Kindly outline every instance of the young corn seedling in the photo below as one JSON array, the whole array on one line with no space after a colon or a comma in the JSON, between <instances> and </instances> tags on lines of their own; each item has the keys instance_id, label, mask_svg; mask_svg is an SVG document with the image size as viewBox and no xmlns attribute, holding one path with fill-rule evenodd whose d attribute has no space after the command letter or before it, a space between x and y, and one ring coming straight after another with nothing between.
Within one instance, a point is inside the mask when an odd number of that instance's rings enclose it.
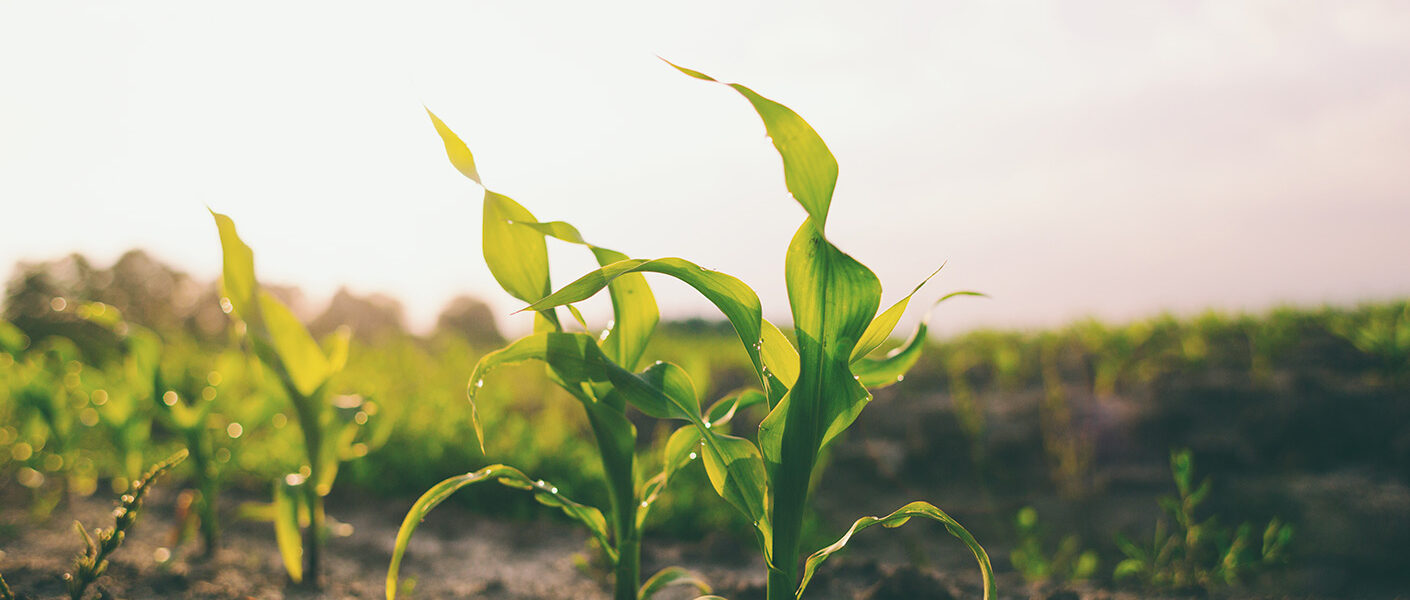
<instances>
[{"instance_id":1,"label":"young corn seedling","mask_svg":"<svg viewBox=\"0 0 1410 600\"><path fill-rule=\"evenodd\" d=\"M917 516L939 521L972 551L981 569L986 599L994 593L991 564L983 548L958 522L931 504L915 501L885 516L860 518L838 541L801 560L803 524L814 471L823 448L846 430L872 397L868 389L898 382L918 357L925 338L924 322L911 341L882 359L868 356L886 341L918 288L879 314L881 287L876 275L827 240L825 226L837 174L837 163L817 133L797 113L738 84L729 84L752 104L782 157L786 187L808 214L787 250L785 276L798 343L796 349L778 328L763 318L758 296L740 280L678 258L617 260L536 301L532 297L543 292L548 280L540 277L520 298L531 303L526 309L550 316L552 309L585 300L625 276L653 272L675 277L697 290L726 316L738 335L761 387L755 393L770 410L759 426L757 442L721 432L713 426L684 370L665 362L636 374L613 362L589 335L545 332L520 341L501 352L503 356L546 357L583 388L610 387L612 402L625 402L654 417L684 420L690 424L668 439L668 449L700 454L714 490L750 519L767 565L767 599L801 598L820 563L846 546L853 534L877 524L894 528ZM716 80L697 71L676 67L685 74L708 82ZM532 218L525 214L505 214L498 219Z\"/></svg>"},{"instance_id":2,"label":"young corn seedling","mask_svg":"<svg viewBox=\"0 0 1410 600\"><path fill-rule=\"evenodd\" d=\"M120 505L112 512L116 523L110 530L97 529L92 537L80 522L74 525L85 542L85 550L75 558L75 573L65 573L64 577L71 600L81 600L86 590L107 570L109 557L120 547L127 533L134 525L145 495L153 482L187 457L187 450L182 450L154 466L147 474L134 481L129 491L122 496Z\"/></svg>"},{"instance_id":3,"label":"young corn seedling","mask_svg":"<svg viewBox=\"0 0 1410 600\"><path fill-rule=\"evenodd\" d=\"M273 516L277 540L290 580L318 588L321 545L328 532L324 501L335 480L340 462L356 455L352 449L361 425L367 421L359 396L333 396L328 383L346 364L350 338L349 329L341 328L318 344L289 308L260 286L255 276L252 251L239 237L232 219L212 211L223 247L222 308L238 319L254 354L277 376L293 406L303 436L305 453L302 466L275 484Z\"/></svg>"},{"instance_id":4,"label":"young corn seedling","mask_svg":"<svg viewBox=\"0 0 1410 600\"><path fill-rule=\"evenodd\" d=\"M642 406L635 398L658 391L667 383L689 387L678 368L660 363L635 373L659 320L658 306L643 275L627 273L602 284L609 289L614 315L612 323L598 335L587 334L588 326L575 306L567 307L584 332L567 332L553 306L536 312L534 333L480 359L473 372L468 392L471 401L474 432L483 454L485 441L473 399L490 371L501 366L532 360L546 362L548 377L582 404L599 450L609 502L609 512L571 500L550 483L532 479L513 467L498 464L445 480L424 494L409 511L399 532L387 578L386 597L395 598L401 561L415 528L428 512L454 492L470 484L491 481L531 492L538 502L561 509L566 515L587 527L604 551L612 568L615 600L645 600L668 585L691 585L708 594L710 587L693 574L676 566L667 568L640 582L640 547L646 514L667 483L665 471L648 478L635 454L637 431L626 415L627 404ZM551 293L546 237L586 247L602 266L632 263L623 253L586 243L576 228L566 222L541 222L514 200L485 188L482 251L493 276L509 294L526 303L539 302ZM451 163L464 175L483 187L470 150L438 117L427 112L442 139ZM759 394L739 394L723 400L712 416L711 426L725 426L738 408L763 401ZM667 416L660 405L642 411L653 417Z\"/></svg>"}]
</instances>

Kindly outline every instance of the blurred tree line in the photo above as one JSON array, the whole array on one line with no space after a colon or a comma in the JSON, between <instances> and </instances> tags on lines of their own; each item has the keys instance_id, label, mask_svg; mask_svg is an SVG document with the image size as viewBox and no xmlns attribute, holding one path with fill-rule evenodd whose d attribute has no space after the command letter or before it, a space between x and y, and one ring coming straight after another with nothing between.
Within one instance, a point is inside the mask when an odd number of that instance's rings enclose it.
<instances>
[{"instance_id":1,"label":"blurred tree line","mask_svg":"<svg viewBox=\"0 0 1410 600\"><path fill-rule=\"evenodd\" d=\"M11 322L35 340L57 334L80 342L104 336L102 329L65 313L64 309L85 302L101 302L117 307L127 319L169 335L187 335L199 341L221 343L230 321L221 311L218 283L214 279L204 282L169 266L140 249L129 250L108 268L97 267L88 257L77 253L49 261L17 263L6 283L0 318ZM292 286L265 286L296 312L319 337L344 324L351 326L356 338L369 343L396 337L411 336L406 327L403 307L396 299L382 294L356 295L345 288L338 290L324 309L316 314L310 311L300 289ZM440 313L431 336L452 335L466 339L477 347L491 347L504 343L489 307L479 299L464 295L452 299Z\"/></svg>"}]
</instances>

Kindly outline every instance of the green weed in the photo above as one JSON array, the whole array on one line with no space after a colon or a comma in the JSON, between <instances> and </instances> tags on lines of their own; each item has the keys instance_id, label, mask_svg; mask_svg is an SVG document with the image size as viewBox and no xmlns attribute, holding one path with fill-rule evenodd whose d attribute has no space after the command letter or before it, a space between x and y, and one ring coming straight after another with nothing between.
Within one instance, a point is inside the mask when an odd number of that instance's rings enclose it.
<instances>
[{"instance_id":1,"label":"green weed","mask_svg":"<svg viewBox=\"0 0 1410 600\"><path fill-rule=\"evenodd\" d=\"M1237 584L1248 574L1285 562L1294 529L1275 517L1264 528L1260 537L1255 537L1252 525L1246 522L1234 530L1221 526L1214 516L1200 522L1196 516L1196 509L1209 498L1211 483L1208 477L1195 486L1192 453L1186 449L1171 452L1171 466L1179 497L1160 498L1161 508L1174 523L1173 530L1164 519L1158 521L1150 546L1143 547L1118 534L1117 543L1126 558L1116 565L1113 576L1117 580L1135 580L1154 588L1214 587Z\"/></svg>"},{"instance_id":2,"label":"green weed","mask_svg":"<svg viewBox=\"0 0 1410 600\"><path fill-rule=\"evenodd\" d=\"M1043 548L1043 533L1039 523L1037 511L1031 507L1025 507L1016 514L1014 519L1018 542L1010 554L1011 565L1029 582L1039 582L1056 581L1063 582L1090 579L1099 567L1099 558L1094 550L1082 550L1080 539L1075 535L1065 536L1050 556Z\"/></svg>"},{"instance_id":3,"label":"green weed","mask_svg":"<svg viewBox=\"0 0 1410 600\"><path fill-rule=\"evenodd\" d=\"M122 496L120 504L113 512L116 524L109 530L97 529L91 537L81 523L75 522L75 527L85 542L85 550L75 558L74 573L65 573L64 578L71 600L81 600L86 591L108 567L108 559L121 545L127 533L134 525L145 495L153 482L187 457L187 452L183 449L155 466L144 475L134 481L129 491Z\"/></svg>"}]
</instances>

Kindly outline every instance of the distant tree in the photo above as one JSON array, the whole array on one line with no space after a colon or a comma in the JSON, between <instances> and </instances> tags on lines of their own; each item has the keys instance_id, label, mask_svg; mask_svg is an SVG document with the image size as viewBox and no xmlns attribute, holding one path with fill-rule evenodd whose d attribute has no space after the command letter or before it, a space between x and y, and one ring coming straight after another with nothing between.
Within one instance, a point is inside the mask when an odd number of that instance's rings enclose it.
<instances>
[{"instance_id":1,"label":"distant tree","mask_svg":"<svg viewBox=\"0 0 1410 600\"><path fill-rule=\"evenodd\" d=\"M327 308L309 324L309 330L316 336L322 337L344 324L351 327L354 337L362 341L370 342L405 333L402 305L396 299L378 293L363 297L356 296L345 288L340 288L331 300Z\"/></svg>"},{"instance_id":2,"label":"distant tree","mask_svg":"<svg viewBox=\"0 0 1410 600\"><path fill-rule=\"evenodd\" d=\"M504 339L498 330L492 311L484 302L473 297L462 295L451 300L441 312L437 320L436 330L460 336L478 346L497 346L504 343Z\"/></svg>"}]
</instances>

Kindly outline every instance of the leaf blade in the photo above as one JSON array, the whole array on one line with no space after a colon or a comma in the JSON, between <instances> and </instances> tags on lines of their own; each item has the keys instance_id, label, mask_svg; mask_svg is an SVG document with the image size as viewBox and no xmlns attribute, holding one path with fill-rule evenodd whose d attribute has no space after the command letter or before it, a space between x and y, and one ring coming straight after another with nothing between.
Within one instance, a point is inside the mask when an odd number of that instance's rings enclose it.
<instances>
[{"instance_id":1,"label":"leaf blade","mask_svg":"<svg viewBox=\"0 0 1410 600\"><path fill-rule=\"evenodd\" d=\"M899 527L913 517L922 517L931 519L942 523L949 533L965 544L975 557L980 569L983 582L985 600L992 598L996 595L992 565L985 550L965 528L943 511L929 503L919 501L910 503L883 517L867 516L857 520L839 540L809 556L805 562L804 573L795 597L801 598L809 582L819 565L833 554L842 550L854 534L877 524L890 528Z\"/></svg>"},{"instance_id":2,"label":"leaf blade","mask_svg":"<svg viewBox=\"0 0 1410 600\"><path fill-rule=\"evenodd\" d=\"M540 502L558 508L571 518L588 527L592 533L612 555L615 562L615 554L608 540L606 520L598 509L575 502L559 493L555 487L541 481L532 480L515 468L504 465L492 465L479 470L446 479L424 493L413 505L399 528L386 580L386 598L391 600L395 599L400 567L412 535L419 524L434 508L457 491L471 484L489 481L497 481L509 487L533 491Z\"/></svg>"}]
</instances>

